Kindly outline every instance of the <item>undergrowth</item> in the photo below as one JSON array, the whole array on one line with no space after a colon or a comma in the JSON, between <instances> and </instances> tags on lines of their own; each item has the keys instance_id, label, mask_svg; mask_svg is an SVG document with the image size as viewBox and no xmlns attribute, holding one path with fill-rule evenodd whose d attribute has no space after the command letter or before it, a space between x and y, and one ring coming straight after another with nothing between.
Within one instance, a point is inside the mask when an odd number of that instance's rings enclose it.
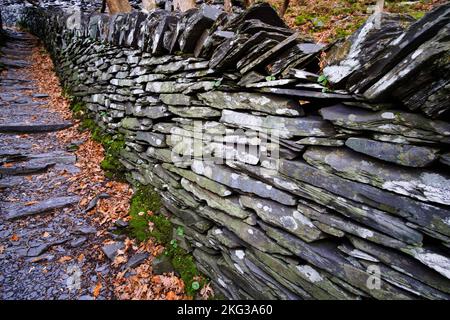
<instances>
[{"instance_id":1,"label":"undergrowth","mask_svg":"<svg viewBox=\"0 0 450 320\"><path fill-rule=\"evenodd\" d=\"M179 274L185 284L186 295L194 296L196 292L206 284L207 279L201 275L196 266L192 255L182 248L178 246L177 242L173 237L173 226L167 217L159 213L161 206L161 200L159 194L150 186L137 184L133 186L135 191L131 199L130 204L129 214L131 218L126 233L140 242L153 238L157 243L162 244L165 248L164 254L170 259L175 271ZM87 108L84 103L75 101L72 97L71 109L74 117L81 120L80 130L90 130L92 139L102 144L105 150L105 156L101 164L102 169L106 172L106 176L112 179L119 180L125 180L125 169L119 160L120 150L124 149L125 143L124 137L120 134L112 135L105 133L102 128L97 125L93 119L89 117ZM70 97L70 94L65 91L65 95ZM178 236L183 236L183 235L177 232Z\"/></svg>"},{"instance_id":2,"label":"undergrowth","mask_svg":"<svg viewBox=\"0 0 450 320\"><path fill-rule=\"evenodd\" d=\"M196 266L192 255L178 245L177 241L173 237L173 226L166 216L158 213L161 204L159 195L155 192L151 186L136 185L134 194L131 200L130 209L130 232L134 237L140 241L144 241L150 238L154 238L159 243L165 246L164 254L169 258L176 272L178 272L185 284L186 295L194 296L197 291L206 284L207 279L201 275ZM183 233L177 230L177 236L183 236Z\"/></svg>"}]
</instances>

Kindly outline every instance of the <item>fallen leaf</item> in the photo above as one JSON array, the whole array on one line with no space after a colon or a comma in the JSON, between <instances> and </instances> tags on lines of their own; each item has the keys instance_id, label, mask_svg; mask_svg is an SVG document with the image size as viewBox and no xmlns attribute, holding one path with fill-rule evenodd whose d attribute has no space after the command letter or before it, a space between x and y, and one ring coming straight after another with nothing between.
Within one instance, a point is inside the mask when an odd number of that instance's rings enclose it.
<instances>
[{"instance_id":1,"label":"fallen leaf","mask_svg":"<svg viewBox=\"0 0 450 320\"><path fill-rule=\"evenodd\" d=\"M83 253L81 253L77 258L78 262L82 262L83 261L85 257Z\"/></svg>"},{"instance_id":2,"label":"fallen leaf","mask_svg":"<svg viewBox=\"0 0 450 320\"><path fill-rule=\"evenodd\" d=\"M99 281L96 285L93 291L93 295L96 299L98 297L102 288L102 283Z\"/></svg>"},{"instance_id":3,"label":"fallen leaf","mask_svg":"<svg viewBox=\"0 0 450 320\"><path fill-rule=\"evenodd\" d=\"M47 238L51 235L50 234L49 232L44 232L42 236L42 237Z\"/></svg>"},{"instance_id":4,"label":"fallen leaf","mask_svg":"<svg viewBox=\"0 0 450 320\"><path fill-rule=\"evenodd\" d=\"M0 245L0 254L2 254L3 253L5 248L4 247L3 245Z\"/></svg>"},{"instance_id":5,"label":"fallen leaf","mask_svg":"<svg viewBox=\"0 0 450 320\"><path fill-rule=\"evenodd\" d=\"M30 202L27 202L23 205L27 206L30 206L38 203L38 201L28 201Z\"/></svg>"},{"instance_id":6,"label":"fallen leaf","mask_svg":"<svg viewBox=\"0 0 450 320\"><path fill-rule=\"evenodd\" d=\"M166 299L169 300L176 300L176 296L177 297L175 293L173 291L169 291L166 295Z\"/></svg>"},{"instance_id":7,"label":"fallen leaf","mask_svg":"<svg viewBox=\"0 0 450 320\"><path fill-rule=\"evenodd\" d=\"M72 259L72 257L68 256L64 256L62 257L57 261L60 263L64 263L68 261L71 261Z\"/></svg>"},{"instance_id":8,"label":"fallen leaf","mask_svg":"<svg viewBox=\"0 0 450 320\"><path fill-rule=\"evenodd\" d=\"M14 163L5 163L4 162L3 167L8 168L10 168L14 166Z\"/></svg>"},{"instance_id":9,"label":"fallen leaf","mask_svg":"<svg viewBox=\"0 0 450 320\"><path fill-rule=\"evenodd\" d=\"M16 234L13 234L10 239L12 241L17 241L21 238Z\"/></svg>"}]
</instances>

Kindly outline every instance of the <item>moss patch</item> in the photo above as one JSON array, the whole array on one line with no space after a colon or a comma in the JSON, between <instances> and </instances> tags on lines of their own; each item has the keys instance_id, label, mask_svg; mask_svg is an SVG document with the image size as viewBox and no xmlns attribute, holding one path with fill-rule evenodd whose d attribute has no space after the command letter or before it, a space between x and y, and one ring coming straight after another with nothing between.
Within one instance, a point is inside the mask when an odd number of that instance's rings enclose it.
<instances>
[{"instance_id":1,"label":"moss patch","mask_svg":"<svg viewBox=\"0 0 450 320\"><path fill-rule=\"evenodd\" d=\"M208 280L200 274L195 264L193 256L178 246L176 240L172 239L173 231L173 225L167 218L158 212L161 207L161 199L157 192L155 192L151 186L147 186L136 184L134 187L135 191L131 199L129 213L131 217L128 228L124 231L139 241L144 241L152 238L159 243L165 246L164 254L170 258L174 268L180 275L185 284L186 295L194 296L196 292L206 284ZM117 178L124 179L125 175L125 169L118 159L120 151L124 148L125 142L123 136L119 134L113 136L104 132L88 115L88 111L84 103L72 100L71 109L75 117L82 120L80 128L83 130L90 130L93 139L103 145L105 149L105 157L101 164L102 169L106 171L106 175L117 180ZM66 89L65 95L70 96Z\"/></svg>"},{"instance_id":2,"label":"moss patch","mask_svg":"<svg viewBox=\"0 0 450 320\"><path fill-rule=\"evenodd\" d=\"M105 151L105 155L104 160L100 163L101 167L105 172L105 176L111 179L121 181L125 181L125 168L119 160L120 152L125 146L125 138L120 134L112 135L104 132L102 128L98 126L94 120L89 117L88 111L84 103L76 100L72 98L72 100L70 108L74 117L81 120L80 130L89 130L93 140L102 144ZM65 90L64 96L70 96L67 90Z\"/></svg>"},{"instance_id":3,"label":"moss patch","mask_svg":"<svg viewBox=\"0 0 450 320\"><path fill-rule=\"evenodd\" d=\"M172 227L169 221L163 216L157 213L161 206L161 201L159 195L149 186L137 185L131 200L129 213L131 217L130 224L130 231L133 236L140 241L144 241L152 237L158 242L164 244L169 243L171 239ZM149 225L153 225L153 230L150 231ZM150 210L151 214L147 214Z\"/></svg>"},{"instance_id":4,"label":"moss patch","mask_svg":"<svg viewBox=\"0 0 450 320\"><path fill-rule=\"evenodd\" d=\"M179 246L176 240L172 239L173 231L173 226L167 217L157 213L161 205L160 196L155 192L151 186L136 185L134 194L131 200L129 213L131 217L129 231L131 235L140 241L144 241L150 238L154 238L159 243L165 246L166 249L163 254L169 257L175 270L179 273L185 284L186 295L192 296L202 287L206 284L207 279L201 275L196 266L192 255L187 252ZM183 232L177 232L178 236L183 236ZM149 225L153 226L150 232ZM151 210L151 214L147 213Z\"/></svg>"},{"instance_id":5,"label":"moss patch","mask_svg":"<svg viewBox=\"0 0 450 320\"><path fill-rule=\"evenodd\" d=\"M166 250L164 254L171 258L172 264L174 268L180 275L185 284L185 288L186 292L189 296L194 296L200 288L202 288L208 282L207 278L203 277L197 268L192 255L188 253L177 245L176 241L171 241L167 247L166 245Z\"/></svg>"}]
</instances>

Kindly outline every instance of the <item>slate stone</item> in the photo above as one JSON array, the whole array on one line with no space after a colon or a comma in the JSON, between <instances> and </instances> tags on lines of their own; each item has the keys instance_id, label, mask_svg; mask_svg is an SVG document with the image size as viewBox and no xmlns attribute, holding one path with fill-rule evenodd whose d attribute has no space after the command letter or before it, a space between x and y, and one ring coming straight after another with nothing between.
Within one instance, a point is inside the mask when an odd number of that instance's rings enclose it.
<instances>
[{"instance_id":1,"label":"slate stone","mask_svg":"<svg viewBox=\"0 0 450 320\"><path fill-rule=\"evenodd\" d=\"M265 225L263 227L270 237L275 239L282 246L289 249L298 256L313 265L332 274L350 284L378 299L385 299L389 297L397 299L411 299L413 296L406 294L387 283L383 281L380 288L372 289L368 289L366 285L369 273L353 266L337 253L337 249L333 246L327 246L326 243L314 245L309 244L287 233Z\"/></svg>"},{"instance_id":2,"label":"slate stone","mask_svg":"<svg viewBox=\"0 0 450 320\"><path fill-rule=\"evenodd\" d=\"M365 203L364 199L365 193L357 198L358 193L352 191L358 189L347 186L345 180L338 181L331 175L326 177L320 182L319 178L321 174L319 170L314 171L308 170L308 166L304 166L301 162L296 162L284 160L280 163L279 171L284 175L279 175L278 171L261 168L256 168L246 165L239 165L240 168L251 174L262 178L265 182L270 183L279 189L286 190L303 198L309 199L317 203L341 213L344 215L391 236L384 244L396 248L405 246L404 242L414 244L420 244L422 240L422 235L413 229L405 225L404 221L398 218L379 210L358 203L350 199L358 200ZM367 190L373 192L369 197L374 198L373 194L377 195L376 190ZM428 220L427 216L423 217L419 214L419 219ZM347 198L340 197L335 195L347 195ZM374 234L372 232L365 235L370 237ZM443 216L438 210L437 214ZM383 208L382 204L377 205ZM328 179L333 182L329 183Z\"/></svg>"},{"instance_id":3,"label":"slate stone","mask_svg":"<svg viewBox=\"0 0 450 320\"><path fill-rule=\"evenodd\" d=\"M425 140L438 141L446 143L450 143L450 124L446 122L438 120L430 120L420 115L397 110L387 110L376 112L353 107L346 106L339 104L334 106L320 109L320 113L325 120L329 120L335 124L346 128L367 131L375 131L380 133L393 134L399 134L407 137L418 138Z\"/></svg>"},{"instance_id":4,"label":"slate stone","mask_svg":"<svg viewBox=\"0 0 450 320\"><path fill-rule=\"evenodd\" d=\"M80 198L79 196L69 196L65 197L58 197L52 198L38 202L29 206L25 206L22 208L13 210L12 212L7 213L6 218L7 220L11 220L38 214L47 212L55 209L59 209L65 207L70 206L79 202Z\"/></svg>"},{"instance_id":5,"label":"slate stone","mask_svg":"<svg viewBox=\"0 0 450 320\"><path fill-rule=\"evenodd\" d=\"M169 106L168 108L170 112L180 117L190 118L197 119L206 119L217 118L221 116L221 112L218 110L209 107L197 106L189 107L173 106Z\"/></svg>"},{"instance_id":6,"label":"slate stone","mask_svg":"<svg viewBox=\"0 0 450 320\"><path fill-rule=\"evenodd\" d=\"M350 76L360 68L372 62L378 54L380 54L386 46L401 35L407 25L413 21L411 18L403 15L391 14L382 12L371 15L361 28L356 31L346 42L331 49L331 63L324 68L324 73L334 86L343 87ZM356 83L352 81L351 84Z\"/></svg>"},{"instance_id":7,"label":"slate stone","mask_svg":"<svg viewBox=\"0 0 450 320\"><path fill-rule=\"evenodd\" d=\"M179 40L180 48L182 52L190 53L194 51L196 42L204 31L210 28L213 24L219 17L222 12L219 8L213 6L203 5L197 12L190 17L187 23L187 27L181 35Z\"/></svg>"},{"instance_id":8,"label":"slate stone","mask_svg":"<svg viewBox=\"0 0 450 320\"><path fill-rule=\"evenodd\" d=\"M197 174L189 170L182 169L174 166L170 164L163 164L162 166L168 170L175 173L205 189L218 195L222 197L226 197L231 195L232 191L227 187L223 185L212 180Z\"/></svg>"},{"instance_id":9,"label":"slate stone","mask_svg":"<svg viewBox=\"0 0 450 320\"><path fill-rule=\"evenodd\" d=\"M122 249L124 247L124 243L122 242L113 242L115 243L108 244L102 247L102 250L109 260L114 261L115 258L117 254L117 251Z\"/></svg>"},{"instance_id":10,"label":"slate stone","mask_svg":"<svg viewBox=\"0 0 450 320\"><path fill-rule=\"evenodd\" d=\"M49 132L62 130L70 127L73 123L67 122L68 123L50 124L26 123L18 123L0 124L0 133L34 133Z\"/></svg>"},{"instance_id":11,"label":"slate stone","mask_svg":"<svg viewBox=\"0 0 450 320\"><path fill-rule=\"evenodd\" d=\"M370 100L378 101L392 97L395 97L403 102L409 109L414 110L420 109L426 114L434 118L443 117L446 111L450 109L449 103L444 98L449 94L448 85L449 65L446 59L450 46L447 36L450 31L450 25L441 29L435 37L424 43L397 64L393 69L386 73L376 82L364 92L364 96Z\"/></svg>"},{"instance_id":12,"label":"slate stone","mask_svg":"<svg viewBox=\"0 0 450 320\"><path fill-rule=\"evenodd\" d=\"M317 148L310 148L305 152L304 157L308 162L322 169L336 174L354 181L370 184L379 188L418 199L423 201L427 201L442 204L450 204L450 178L443 174L432 171L419 171L403 167L389 165L351 151L343 149L334 149L328 148L325 150Z\"/></svg>"},{"instance_id":13,"label":"slate stone","mask_svg":"<svg viewBox=\"0 0 450 320\"><path fill-rule=\"evenodd\" d=\"M207 190L201 188L197 186L193 183L188 180L183 178L181 181L181 185L185 190L194 194L196 198L206 202L211 208L221 210L232 216L237 218L244 219L248 217L249 213L240 207L239 203L237 198L222 198Z\"/></svg>"},{"instance_id":14,"label":"slate stone","mask_svg":"<svg viewBox=\"0 0 450 320\"><path fill-rule=\"evenodd\" d=\"M125 266L125 269L134 268L138 266L144 262L149 256L149 253L145 252L141 252L143 253L138 253L134 255L130 258Z\"/></svg>"},{"instance_id":15,"label":"slate stone","mask_svg":"<svg viewBox=\"0 0 450 320\"><path fill-rule=\"evenodd\" d=\"M351 77L350 83L354 83L356 88L351 87L352 91L356 89L363 91L384 75L386 71L391 69L394 66L402 59L425 41L432 37L444 26L448 23L449 12L450 8L450 4L446 4L437 7L424 16L424 18L414 23L402 34L398 37L394 37L394 41L391 42L386 46L367 64Z\"/></svg>"},{"instance_id":16,"label":"slate stone","mask_svg":"<svg viewBox=\"0 0 450 320\"><path fill-rule=\"evenodd\" d=\"M279 246L271 240L259 229L249 225L236 218L233 218L225 213L206 207L201 207L198 212L203 216L216 222L220 225L225 227L234 233L241 239L245 242L250 244L256 248L264 252L272 253L287 254L288 252L284 249Z\"/></svg>"},{"instance_id":17,"label":"slate stone","mask_svg":"<svg viewBox=\"0 0 450 320\"><path fill-rule=\"evenodd\" d=\"M241 191L255 194L261 197L270 199L286 205L293 205L296 203L296 199L291 195L262 182L249 177L246 175L238 173L224 166L217 165L210 163L197 160L194 160L191 168L195 173L206 176L208 178L234 189L241 190Z\"/></svg>"},{"instance_id":18,"label":"slate stone","mask_svg":"<svg viewBox=\"0 0 450 320\"><path fill-rule=\"evenodd\" d=\"M70 242L70 246L74 248L76 248L82 246L87 240L87 238L85 237L79 237L74 239Z\"/></svg>"},{"instance_id":19,"label":"slate stone","mask_svg":"<svg viewBox=\"0 0 450 320\"><path fill-rule=\"evenodd\" d=\"M311 116L300 118L293 118L270 116L265 117L227 110L223 110L220 122L234 126L247 128L271 135L289 139L297 136L316 137L325 137L334 135L335 133L333 126L318 117Z\"/></svg>"},{"instance_id":20,"label":"slate stone","mask_svg":"<svg viewBox=\"0 0 450 320\"><path fill-rule=\"evenodd\" d=\"M429 165L437 159L439 150L430 148L411 145L403 145L392 143L388 143L362 138L349 138L345 143L346 146L356 151L378 159L399 164L408 167L424 167Z\"/></svg>"},{"instance_id":21,"label":"slate stone","mask_svg":"<svg viewBox=\"0 0 450 320\"><path fill-rule=\"evenodd\" d=\"M392 266L392 268L407 275L414 275L415 278L432 287L447 293L450 293L449 280L436 272L423 265L419 264L411 257L406 255L363 240L355 237L349 237L352 244L357 248L374 256L386 265Z\"/></svg>"},{"instance_id":22,"label":"slate stone","mask_svg":"<svg viewBox=\"0 0 450 320\"><path fill-rule=\"evenodd\" d=\"M317 240L323 237L323 235L308 218L294 208L282 206L275 202L262 199L245 196L240 196L239 200L242 206L244 207L253 209L262 220L268 223L282 228L286 230L308 242Z\"/></svg>"},{"instance_id":23,"label":"slate stone","mask_svg":"<svg viewBox=\"0 0 450 320\"><path fill-rule=\"evenodd\" d=\"M138 131L135 138L136 140L145 142L154 147L166 147L165 139L165 135L151 132L143 131Z\"/></svg>"},{"instance_id":24,"label":"slate stone","mask_svg":"<svg viewBox=\"0 0 450 320\"><path fill-rule=\"evenodd\" d=\"M161 93L160 98L162 102L168 105L173 105L190 106L192 101L192 97L187 95L181 94L162 94Z\"/></svg>"},{"instance_id":25,"label":"slate stone","mask_svg":"<svg viewBox=\"0 0 450 320\"><path fill-rule=\"evenodd\" d=\"M303 115L303 111L299 104L296 101L271 95L264 95L246 92L241 92L237 93L216 91L211 91L213 92L201 93L198 95L201 100L208 105L214 108L221 109L247 109L264 112L275 115L279 115L298 116Z\"/></svg>"}]
</instances>

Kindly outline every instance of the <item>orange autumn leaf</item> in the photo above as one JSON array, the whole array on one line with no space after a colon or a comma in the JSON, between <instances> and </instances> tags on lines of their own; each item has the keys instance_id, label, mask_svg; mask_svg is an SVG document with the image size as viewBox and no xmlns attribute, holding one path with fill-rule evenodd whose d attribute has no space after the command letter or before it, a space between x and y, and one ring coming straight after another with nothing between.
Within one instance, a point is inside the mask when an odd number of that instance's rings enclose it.
<instances>
[{"instance_id":1,"label":"orange autumn leaf","mask_svg":"<svg viewBox=\"0 0 450 320\"><path fill-rule=\"evenodd\" d=\"M173 291L169 291L166 295L166 299L169 300L176 300L177 296L176 295Z\"/></svg>"},{"instance_id":2,"label":"orange autumn leaf","mask_svg":"<svg viewBox=\"0 0 450 320\"><path fill-rule=\"evenodd\" d=\"M16 234L13 234L10 239L12 241L17 241L21 238Z\"/></svg>"},{"instance_id":3,"label":"orange autumn leaf","mask_svg":"<svg viewBox=\"0 0 450 320\"><path fill-rule=\"evenodd\" d=\"M93 295L96 299L98 297L102 288L102 283L99 281L96 285L93 291Z\"/></svg>"},{"instance_id":4,"label":"orange autumn leaf","mask_svg":"<svg viewBox=\"0 0 450 320\"><path fill-rule=\"evenodd\" d=\"M64 256L59 259L58 260L59 263L63 263L69 261L73 260L72 259L72 257L68 256Z\"/></svg>"},{"instance_id":5,"label":"orange autumn leaf","mask_svg":"<svg viewBox=\"0 0 450 320\"><path fill-rule=\"evenodd\" d=\"M5 168L10 168L14 166L14 163L4 163L3 166Z\"/></svg>"},{"instance_id":6,"label":"orange autumn leaf","mask_svg":"<svg viewBox=\"0 0 450 320\"><path fill-rule=\"evenodd\" d=\"M78 262L82 262L83 261L85 257L83 253L81 253L77 258Z\"/></svg>"}]
</instances>

